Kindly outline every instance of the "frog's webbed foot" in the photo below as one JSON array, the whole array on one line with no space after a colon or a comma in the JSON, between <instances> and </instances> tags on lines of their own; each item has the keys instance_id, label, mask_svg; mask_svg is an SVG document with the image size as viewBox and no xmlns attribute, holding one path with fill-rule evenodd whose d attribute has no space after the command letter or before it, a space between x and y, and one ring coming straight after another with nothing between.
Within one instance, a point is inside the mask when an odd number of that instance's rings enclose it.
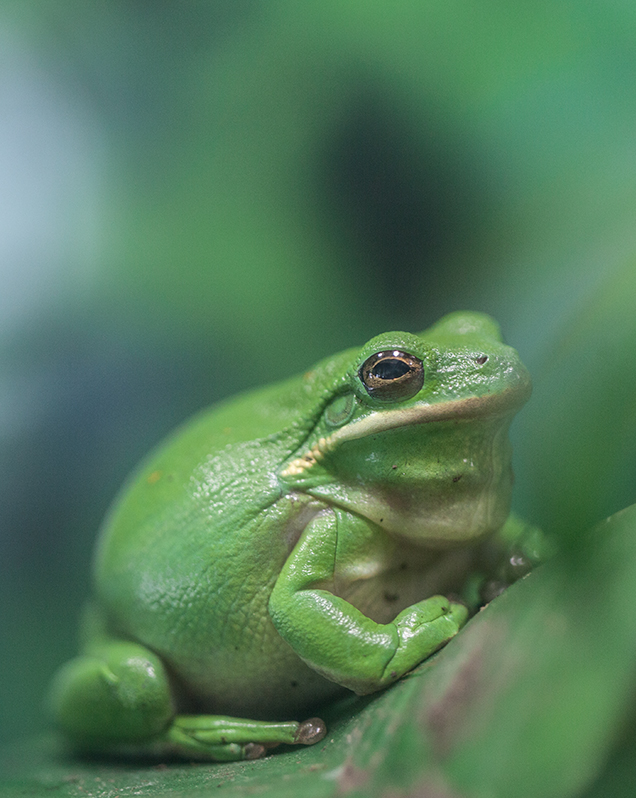
<instances>
[{"instance_id":1,"label":"frog's webbed foot","mask_svg":"<svg viewBox=\"0 0 636 798\"><path fill-rule=\"evenodd\" d=\"M213 715L177 715L162 740L173 753L192 758L222 761L247 760L260 758L270 749L283 743L311 745L322 740L326 733L326 726L320 718L312 718L305 721L276 722L260 721Z\"/></svg>"},{"instance_id":2,"label":"frog's webbed foot","mask_svg":"<svg viewBox=\"0 0 636 798\"><path fill-rule=\"evenodd\" d=\"M169 680L163 664L157 655L137 643L111 640L89 648L89 652L72 660L60 669L53 685L51 700L53 711L60 728L79 750L94 752L141 756L179 755L194 759L225 761L253 759L263 756L267 750L280 744L313 744L324 737L327 728L322 720L315 718L301 722L269 722L210 715L175 715Z\"/></svg>"}]
</instances>

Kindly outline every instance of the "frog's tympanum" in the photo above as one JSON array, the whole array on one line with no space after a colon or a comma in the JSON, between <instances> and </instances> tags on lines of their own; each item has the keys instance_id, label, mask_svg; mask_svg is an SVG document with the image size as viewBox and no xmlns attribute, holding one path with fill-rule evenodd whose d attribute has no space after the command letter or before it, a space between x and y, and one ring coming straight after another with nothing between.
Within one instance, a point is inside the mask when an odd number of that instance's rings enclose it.
<instances>
[{"instance_id":1,"label":"frog's tympanum","mask_svg":"<svg viewBox=\"0 0 636 798\"><path fill-rule=\"evenodd\" d=\"M59 725L76 744L92 750L171 751L192 758L223 760L254 758L280 743L314 744L326 734L319 718L304 719L327 701L349 691L364 695L387 687L450 640L479 605L479 597L509 573L518 522L507 522L512 479L508 425L530 394L530 379L516 352L502 343L496 323L482 314L454 312L423 333L389 332L323 361L301 376L221 403L187 423L143 463L115 503L101 531L95 559L93 600L86 614L82 655L62 667L53 684L52 702Z\"/></svg>"}]
</instances>

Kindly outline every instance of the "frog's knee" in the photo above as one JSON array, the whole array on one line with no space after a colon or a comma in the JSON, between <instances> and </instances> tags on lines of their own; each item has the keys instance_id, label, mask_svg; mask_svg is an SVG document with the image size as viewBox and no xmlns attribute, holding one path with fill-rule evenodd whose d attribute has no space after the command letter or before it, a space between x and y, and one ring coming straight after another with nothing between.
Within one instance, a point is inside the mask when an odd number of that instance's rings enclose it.
<instances>
[{"instance_id":1,"label":"frog's knee","mask_svg":"<svg viewBox=\"0 0 636 798\"><path fill-rule=\"evenodd\" d=\"M171 695L165 670L157 657L140 646L129 643L111 643L88 655L84 655L70 661L59 670L52 685L51 702L54 717L64 733L73 740L89 746L146 740L161 733L169 723L173 715Z\"/></svg>"}]
</instances>

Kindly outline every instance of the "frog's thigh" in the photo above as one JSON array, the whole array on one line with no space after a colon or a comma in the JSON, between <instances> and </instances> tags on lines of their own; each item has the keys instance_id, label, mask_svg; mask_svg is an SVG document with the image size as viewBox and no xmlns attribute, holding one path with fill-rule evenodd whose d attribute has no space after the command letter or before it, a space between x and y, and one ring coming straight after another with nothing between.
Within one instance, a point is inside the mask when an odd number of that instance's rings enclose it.
<instances>
[{"instance_id":1,"label":"frog's thigh","mask_svg":"<svg viewBox=\"0 0 636 798\"><path fill-rule=\"evenodd\" d=\"M106 746L119 743L135 743L160 735L169 725L174 713L169 683L163 664L157 656L139 644L121 641L110 641L91 648L90 652L71 660L58 671L53 684L51 697L54 714L60 727L68 737L87 747Z\"/></svg>"}]
</instances>

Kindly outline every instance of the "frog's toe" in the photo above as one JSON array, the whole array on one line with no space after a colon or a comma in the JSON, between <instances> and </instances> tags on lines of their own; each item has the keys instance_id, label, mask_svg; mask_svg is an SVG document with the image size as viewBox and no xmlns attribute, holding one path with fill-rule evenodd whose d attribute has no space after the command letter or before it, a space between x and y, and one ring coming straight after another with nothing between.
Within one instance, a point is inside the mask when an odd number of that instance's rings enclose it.
<instances>
[{"instance_id":1,"label":"frog's toe","mask_svg":"<svg viewBox=\"0 0 636 798\"><path fill-rule=\"evenodd\" d=\"M246 760L252 760L262 758L265 754L267 750L265 746L260 744L254 743L249 743L243 746L242 753L242 758Z\"/></svg>"},{"instance_id":2,"label":"frog's toe","mask_svg":"<svg viewBox=\"0 0 636 798\"><path fill-rule=\"evenodd\" d=\"M510 584L500 580L493 579L486 582L481 587L479 595L482 604L488 604L504 592Z\"/></svg>"},{"instance_id":3,"label":"frog's toe","mask_svg":"<svg viewBox=\"0 0 636 798\"><path fill-rule=\"evenodd\" d=\"M300 723L295 737L295 742L299 744L310 745L314 744L323 739L327 731L325 722L319 718L315 717L306 720Z\"/></svg>"},{"instance_id":4,"label":"frog's toe","mask_svg":"<svg viewBox=\"0 0 636 798\"><path fill-rule=\"evenodd\" d=\"M273 722L209 715L177 715L167 733L166 738L175 752L183 756L194 756L195 758L226 761L259 759L270 749L282 744L303 744L308 745L318 742L326 735L325 722L318 718L312 718L301 723L297 721Z\"/></svg>"},{"instance_id":5,"label":"frog's toe","mask_svg":"<svg viewBox=\"0 0 636 798\"><path fill-rule=\"evenodd\" d=\"M467 622L470 612L466 604L465 605L462 601L454 600L450 602L449 615L457 625L458 630Z\"/></svg>"}]
</instances>

